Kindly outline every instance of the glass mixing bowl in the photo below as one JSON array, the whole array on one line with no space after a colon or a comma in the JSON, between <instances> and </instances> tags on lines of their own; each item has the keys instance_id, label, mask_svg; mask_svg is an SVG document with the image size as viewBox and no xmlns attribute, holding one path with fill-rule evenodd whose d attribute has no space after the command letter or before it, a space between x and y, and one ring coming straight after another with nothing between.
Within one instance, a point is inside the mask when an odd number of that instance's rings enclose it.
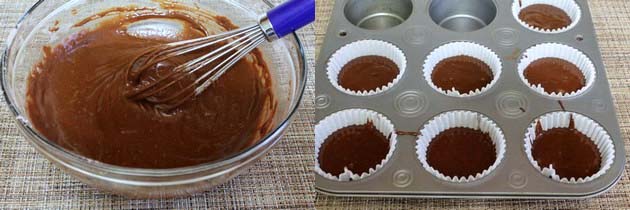
<instances>
[{"instance_id":1,"label":"glass mixing bowl","mask_svg":"<svg viewBox=\"0 0 630 210\"><path fill-rule=\"evenodd\" d=\"M277 110L274 117L272 131L254 145L244 151L222 160L196 166L171 169L141 169L120 167L103 163L83 157L59 146L41 135L30 125L28 115L25 111L27 80L29 73L42 57L42 47L49 45L53 46L64 38L94 24L87 24L77 28L72 26L77 22L106 9L130 5L160 9L160 2L153 0L40 0L23 16L7 40L6 50L1 62L2 66L1 81L5 98L21 132L31 145L48 159L59 167L83 182L100 189L114 193L136 198L156 198L185 196L224 183L237 175L264 155L281 139L298 107L304 92L306 77L303 49L296 34L271 43L266 43L259 47L264 53L265 58L271 72L277 104ZM257 23L259 16L273 7L268 1L254 0L186 0L166 1L161 3L173 2L209 11L229 18L237 25L242 27Z\"/></svg>"}]
</instances>

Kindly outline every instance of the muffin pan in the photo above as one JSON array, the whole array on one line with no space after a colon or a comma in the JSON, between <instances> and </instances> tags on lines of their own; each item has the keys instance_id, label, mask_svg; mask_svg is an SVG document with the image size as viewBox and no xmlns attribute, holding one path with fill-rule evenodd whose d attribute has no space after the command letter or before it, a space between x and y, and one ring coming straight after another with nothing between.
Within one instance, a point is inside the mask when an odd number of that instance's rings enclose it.
<instances>
[{"instance_id":1,"label":"muffin pan","mask_svg":"<svg viewBox=\"0 0 630 210\"><path fill-rule=\"evenodd\" d=\"M351 109L365 109L375 111L391 120L398 135L395 150L391 158L378 170L369 176L355 181L335 181L316 174L315 188L321 193L338 196L383 197L400 197L513 198L534 199L583 198L595 196L611 189L621 177L625 163L625 150L608 81L595 35L593 24L587 0L576 0L582 15L577 24L567 31L553 34L534 31L523 26L515 19L512 10L514 1L506 0L340 0L335 2L326 38L316 66L316 118L318 122L335 113ZM499 165L486 176L472 182L454 183L436 177L423 168L416 152L418 136L429 120L444 113L459 110L477 112L492 120L503 131L505 138L505 156ZM602 126L612 140L615 154L610 168L602 175L591 181L579 184L560 182L544 175L529 162L525 149L524 140L529 127L535 120L549 113L559 111L573 112L587 117ZM332 84L327 74L327 67L332 55L344 46L362 40L378 40L393 44L403 51L407 60L406 67L401 78L390 88L375 95L351 95L341 91ZM443 94L431 87L423 74L423 66L429 54L439 47L455 42L469 42L487 47L499 56L502 66L502 72L495 84L480 94L467 97L456 97ZM545 43L556 43L575 48L590 58L595 68L595 81L583 92L571 97L558 98L540 94L523 82L518 72L518 65L527 49Z\"/></svg>"}]
</instances>

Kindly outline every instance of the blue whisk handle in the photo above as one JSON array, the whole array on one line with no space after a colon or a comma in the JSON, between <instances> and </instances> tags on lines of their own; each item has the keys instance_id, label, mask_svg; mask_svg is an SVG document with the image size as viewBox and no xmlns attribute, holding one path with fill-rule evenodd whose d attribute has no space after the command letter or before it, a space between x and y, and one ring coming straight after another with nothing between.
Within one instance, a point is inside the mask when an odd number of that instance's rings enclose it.
<instances>
[{"instance_id":1,"label":"blue whisk handle","mask_svg":"<svg viewBox=\"0 0 630 210\"><path fill-rule=\"evenodd\" d=\"M315 21L315 0L289 0L289 1L273 9L267 13L267 16L272 25L275 32L278 37L283 37Z\"/></svg>"}]
</instances>

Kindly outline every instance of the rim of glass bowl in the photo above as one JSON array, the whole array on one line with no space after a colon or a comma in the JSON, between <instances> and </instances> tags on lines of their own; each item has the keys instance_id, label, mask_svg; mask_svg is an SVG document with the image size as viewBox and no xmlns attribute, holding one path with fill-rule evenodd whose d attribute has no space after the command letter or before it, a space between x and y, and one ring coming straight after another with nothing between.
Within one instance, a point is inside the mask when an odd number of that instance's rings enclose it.
<instances>
[{"instance_id":1,"label":"rim of glass bowl","mask_svg":"<svg viewBox=\"0 0 630 210\"><path fill-rule=\"evenodd\" d=\"M17 123L26 133L47 146L59 152L74 161L82 162L88 164L97 169L106 171L125 176L150 177L154 178L187 175L201 172L213 169L217 169L237 163L247 157L256 157L256 152L265 151L264 147L273 145L275 142L280 141L282 131L286 129L294 115L298 110L303 98L307 81L306 68L306 63L303 45L297 33L293 33L294 40L292 42L298 46L297 50L299 62L298 68L296 74L299 81L299 85L296 90L297 95L296 100L291 106L290 111L286 118L266 136L254 145L238 153L220 160L194 166L165 169L150 169L123 167L95 161L70 151L62 147L42 136L24 120L20 120L24 115L18 111L14 104L14 99L10 97L7 91L8 58L11 45L15 36L9 36L5 46L6 48L0 60L0 65L2 68L0 75L0 82L2 86L3 95L11 113L18 119ZM132 182L136 185L151 185L156 181L139 181L123 180L104 176L92 173L60 161L59 163L67 167L71 167L77 171L109 180L113 179L122 182ZM12 29L16 30L23 21L27 17L46 0L38 0L18 21ZM212 174L199 178L195 178L186 183L212 178L216 174ZM268 0L260 0L271 8L275 5Z\"/></svg>"}]
</instances>

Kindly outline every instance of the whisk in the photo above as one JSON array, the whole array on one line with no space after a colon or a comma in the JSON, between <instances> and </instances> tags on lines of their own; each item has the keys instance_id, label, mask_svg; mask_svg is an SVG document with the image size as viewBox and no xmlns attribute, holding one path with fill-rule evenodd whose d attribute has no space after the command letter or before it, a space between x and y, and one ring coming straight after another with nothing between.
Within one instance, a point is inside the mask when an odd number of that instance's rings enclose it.
<instances>
[{"instance_id":1,"label":"whisk","mask_svg":"<svg viewBox=\"0 0 630 210\"><path fill-rule=\"evenodd\" d=\"M259 20L258 24L223 33L195 39L165 44L152 48L134 61L129 70L130 74L138 75L162 61L213 46L218 47L208 53L177 66L165 75L140 86L127 93L127 97L137 100L145 100L154 104L156 108L163 110L169 110L177 107L194 97L202 93L223 75L240 60L265 41L271 42L290 34L299 29L309 24L315 20L315 0L291 0L270 11ZM197 77L191 83L183 86L178 83L183 79L191 76ZM163 91L170 88L176 91Z\"/></svg>"}]
</instances>

